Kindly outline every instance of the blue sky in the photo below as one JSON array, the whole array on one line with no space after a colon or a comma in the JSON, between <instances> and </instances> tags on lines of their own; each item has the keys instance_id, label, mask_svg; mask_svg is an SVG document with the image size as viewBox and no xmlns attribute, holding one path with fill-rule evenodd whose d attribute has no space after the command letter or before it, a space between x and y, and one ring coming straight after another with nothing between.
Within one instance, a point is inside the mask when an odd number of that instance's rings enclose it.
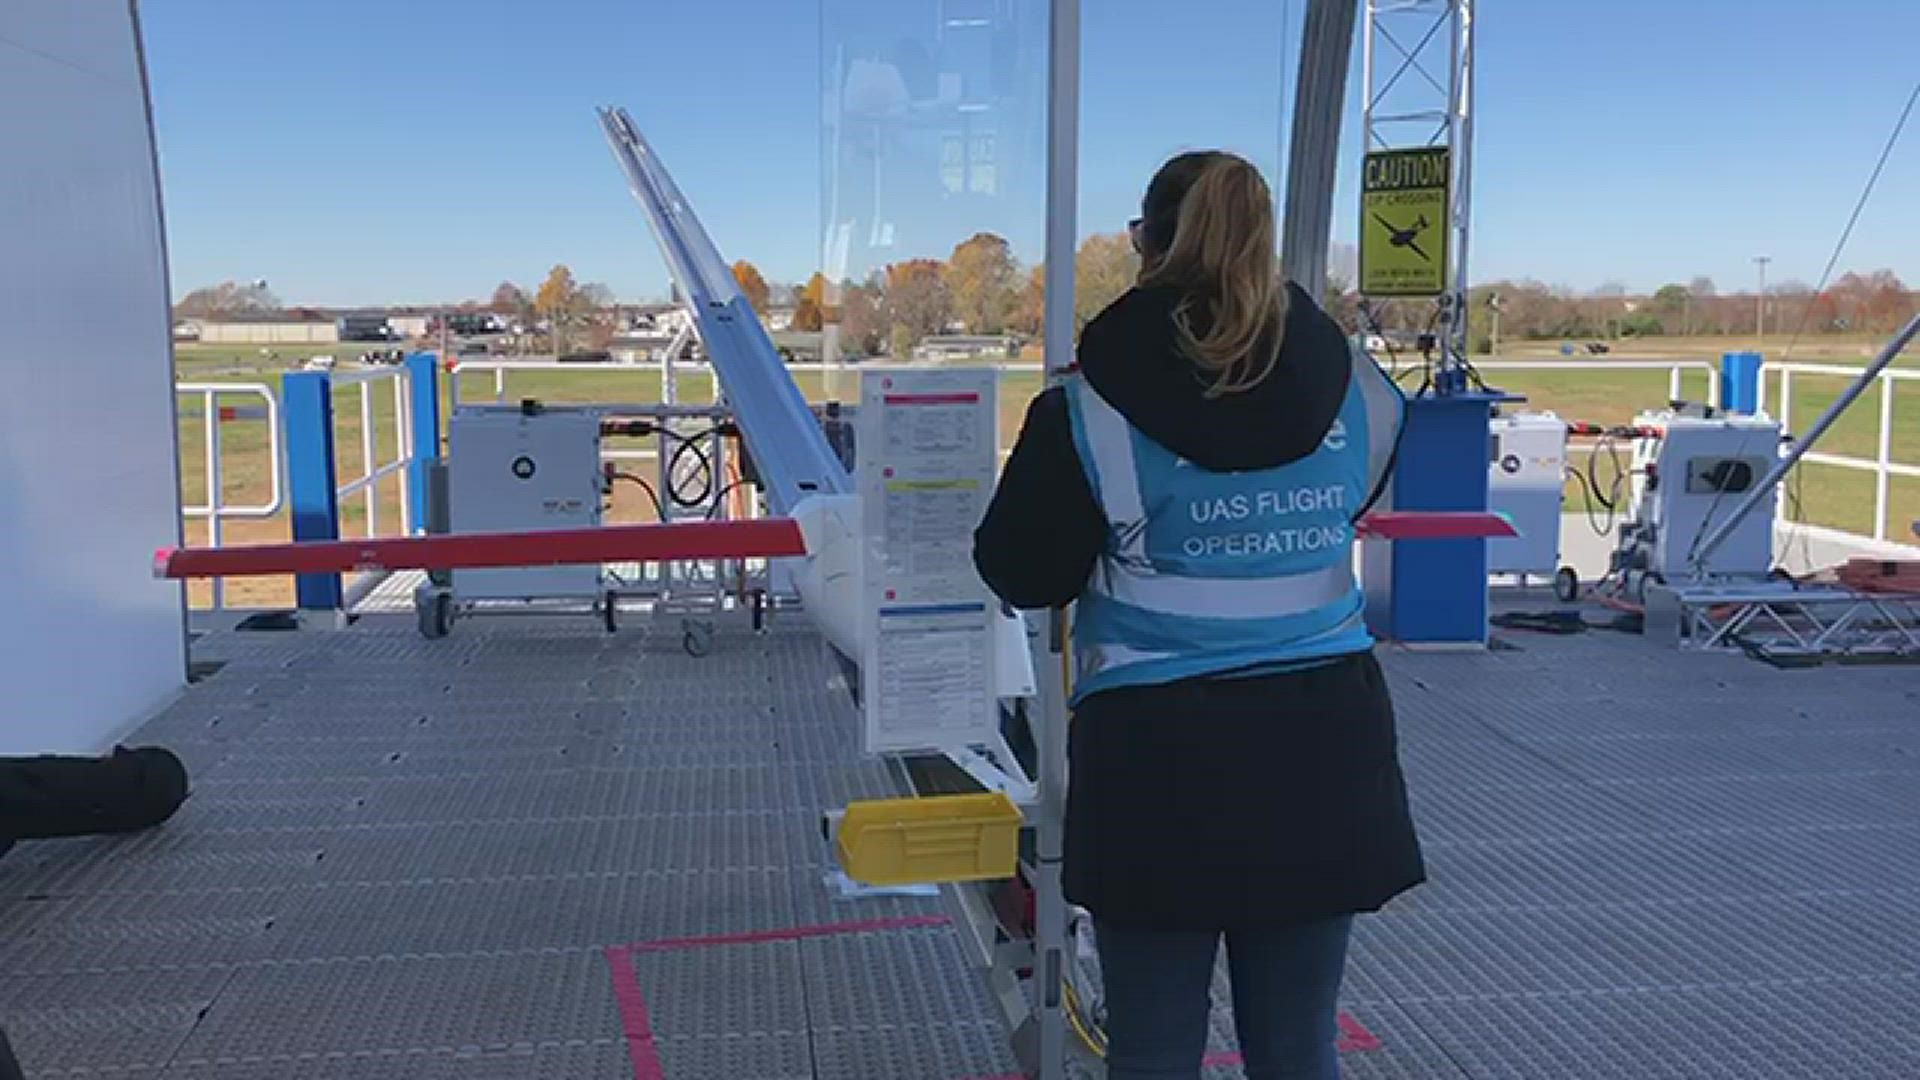
<instances>
[{"instance_id":1,"label":"blue sky","mask_svg":"<svg viewBox=\"0 0 1920 1080\"><path fill-rule=\"evenodd\" d=\"M820 259L821 7L817 0L407 0L310 0L241 4L220 0L144 0L142 12L157 120L176 293L224 279L266 278L288 303L423 302L485 296L503 278L531 286L557 261L631 299L663 294L666 274L594 123L592 105L626 104L696 205L726 257L752 259L776 280L804 279ZM1750 285L1753 254L1772 254L1771 279L1814 281L1915 77L1910 42L1920 39L1920 4L1897 0L1610 0L1481 0L1473 278L1528 277L1584 289L1615 281L1640 289L1705 273L1726 290ZM1186 146L1223 145L1250 155L1277 184L1283 86L1290 92L1299 0L1085 0L1081 231L1120 227L1157 161ZM1920 282L1920 130L1909 130L1842 261L1842 269L1889 267ZM1355 123L1344 145L1335 239L1350 235L1359 142ZM934 0L828 0L830 29L861 10ZM1041 192L1025 185L1001 197L1038 221ZM1018 0L1041 27L1045 3Z\"/></svg>"}]
</instances>

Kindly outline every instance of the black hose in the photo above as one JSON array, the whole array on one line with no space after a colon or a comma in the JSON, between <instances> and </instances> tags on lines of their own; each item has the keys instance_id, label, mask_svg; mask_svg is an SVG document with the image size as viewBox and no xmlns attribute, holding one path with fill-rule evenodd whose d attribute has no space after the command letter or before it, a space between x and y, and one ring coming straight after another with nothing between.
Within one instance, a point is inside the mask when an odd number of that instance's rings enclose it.
<instances>
[{"instance_id":1,"label":"black hose","mask_svg":"<svg viewBox=\"0 0 1920 1080\"><path fill-rule=\"evenodd\" d=\"M1597 536L1605 537L1611 534L1615 516L1612 509L1608 508L1607 518L1604 525L1597 513L1597 492L1588 477L1578 468L1568 467L1565 473L1577 481L1583 495L1583 507L1589 526Z\"/></svg>"},{"instance_id":2,"label":"black hose","mask_svg":"<svg viewBox=\"0 0 1920 1080\"><path fill-rule=\"evenodd\" d=\"M724 500L727 495L740 488L748 485L750 481L743 477L729 482L716 493L706 513L707 520L713 520L724 506Z\"/></svg>"},{"instance_id":3,"label":"black hose","mask_svg":"<svg viewBox=\"0 0 1920 1080\"><path fill-rule=\"evenodd\" d=\"M688 436L662 429L662 434L676 440L678 444L669 455L667 463L668 497L676 506L685 509L696 509L706 505L713 498L715 478L711 456L699 445L700 441L716 433L716 426ZM695 472L684 483L677 475L684 456L690 453L697 459L698 464ZM686 487L697 479L693 494L688 494Z\"/></svg>"},{"instance_id":4,"label":"black hose","mask_svg":"<svg viewBox=\"0 0 1920 1080\"><path fill-rule=\"evenodd\" d=\"M633 474L622 472L617 472L612 475L617 480L625 480L636 484L646 493L656 512L657 519L666 522L666 514L658 494L650 483L645 479Z\"/></svg>"}]
</instances>

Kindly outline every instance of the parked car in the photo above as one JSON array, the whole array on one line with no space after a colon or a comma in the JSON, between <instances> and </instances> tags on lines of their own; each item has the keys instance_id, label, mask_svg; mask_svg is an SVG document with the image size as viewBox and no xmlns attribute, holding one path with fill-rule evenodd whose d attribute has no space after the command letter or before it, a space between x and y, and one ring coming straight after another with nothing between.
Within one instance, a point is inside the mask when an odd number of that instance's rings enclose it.
<instances>
[{"instance_id":1,"label":"parked car","mask_svg":"<svg viewBox=\"0 0 1920 1080\"><path fill-rule=\"evenodd\" d=\"M330 371L334 369L336 362L334 356L326 355L324 356L311 356L303 365L303 369L311 371Z\"/></svg>"}]
</instances>

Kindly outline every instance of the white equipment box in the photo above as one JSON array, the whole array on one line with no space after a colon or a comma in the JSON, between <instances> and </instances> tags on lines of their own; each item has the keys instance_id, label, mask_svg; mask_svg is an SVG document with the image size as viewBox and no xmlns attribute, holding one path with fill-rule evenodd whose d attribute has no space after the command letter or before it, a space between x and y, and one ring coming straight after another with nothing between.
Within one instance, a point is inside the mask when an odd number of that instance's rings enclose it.
<instances>
[{"instance_id":1,"label":"white equipment box","mask_svg":"<svg viewBox=\"0 0 1920 1080\"><path fill-rule=\"evenodd\" d=\"M1634 423L1662 434L1636 442L1632 491L1637 545L1647 556L1643 568L1669 583L1694 577L1693 555L1707 534L1731 514L1748 492L1763 479L1779 459L1780 424L1764 416L1698 417L1664 411L1640 414ZM1698 570L1717 576L1765 577L1773 568L1773 533L1778 490L1770 493Z\"/></svg>"},{"instance_id":2,"label":"white equipment box","mask_svg":"<svg viewBox=\"0 0 1920 1080\"><path fill-rule=\"evenodd\" d=\"M1487 541L1488 573L1553 576L1560 570L1560 534L1568 432L1566 423L1552 413L1524 413L1495 417L1491 422L1492 441L1489 480L1489 509L1508 516L1519 535Z\"/></svg>"},{"instance_id":3,"label":"white equipment box","mask_svg":"<svg viewBox=\"0 0 1920 1080\"><path fill-rule=\"evenodd\" d=\"M454 412L449 425L448 498L452 533L460 534L595 527L600 524L604 481L600 459L600 417L589 410L560 407L463 406ZM595 565L462 570L452 572L453 591L457 601L571 598L598 600L603 592L602 569Z\"/></svg>"}]
</instances>

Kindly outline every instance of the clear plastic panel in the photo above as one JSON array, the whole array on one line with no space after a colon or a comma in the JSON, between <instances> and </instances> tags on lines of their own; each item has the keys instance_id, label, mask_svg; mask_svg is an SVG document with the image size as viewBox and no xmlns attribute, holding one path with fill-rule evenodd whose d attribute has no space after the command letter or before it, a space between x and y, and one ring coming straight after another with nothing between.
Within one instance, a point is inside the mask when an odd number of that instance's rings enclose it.
<instances>
[{"instance_id":1,"label":"clear plastic panel","mask_svg":"<svg viewBox=\"0 0 1920 1080\"><path fill-rule=\"evenodd\" d=\"M946 258L957 244L980 231L1005 237L1021 258L1038 261L1044 211L1047 5L1045 0L822 0L822 268L830 279L859 282L888 264L911 258Z\"/></svg>"},{"instance_id":2,"label":"clear plastic panel","mask_svg":"<svg viewBox=\"0 0 1920 1080\"><path fill-rule=\"evenodd\" d=\"M1031 272L1044 261L1048 0L821 0L821 271L832 286L886 282L888 267L922 259L949 262L957 245L982 232L1004 239L1015 265L1008 298L998 306L960 303L938 331L952 335L1034 334ZM1195 148L1228 148L1257 164L1281 196L1284 136L1298 60L1300 0L1190 0L1173 9L1139 0L1083 0L1079 235L1109 239L1091 250L1097 259L1127 260L1124 232L1155 169L1171 155ZM908 344L924 353L929 327L889 325L867 339L889 354ZM1083 267L1085 282L1112 291L1131 279L1125 267ZM842 331L857 337L860 296L842 297L837 287L827 306L845 316ZM859 341L844 341L844 356L862 355Z\"/></svg>"}]
</instances>

